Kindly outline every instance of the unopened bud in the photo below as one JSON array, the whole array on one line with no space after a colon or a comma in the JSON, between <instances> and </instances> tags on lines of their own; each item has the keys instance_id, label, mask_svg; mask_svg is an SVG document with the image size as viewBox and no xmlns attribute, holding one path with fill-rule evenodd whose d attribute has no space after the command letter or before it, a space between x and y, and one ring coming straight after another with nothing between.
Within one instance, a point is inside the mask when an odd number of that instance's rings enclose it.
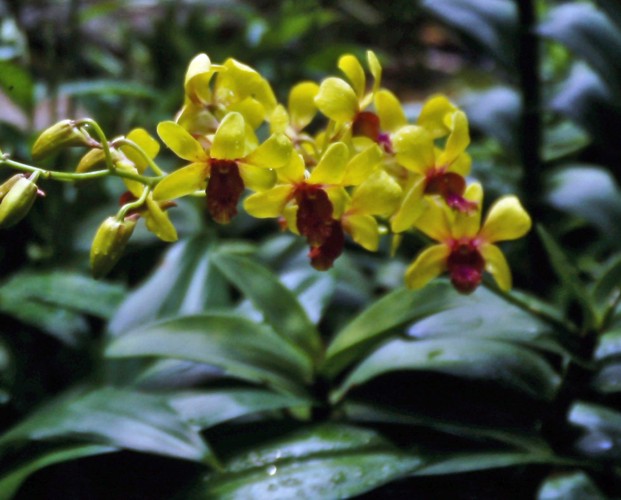
<instances>
[{"instance_id":1,"label":"unopened bud","mask_svg":"<svg viewBox=\"0 0 621 500\"><path fill-rule=\"evenodd\" d=\"M34 160L40 160L45 158L65 147L84 146L93 146L93 140L89 137L76 126L73 120L66 119L55 124L43 131L36 140L32 148L32 156Z\"/></svg>"},{"instance_id":2,"label":"unopened bud","mask_svg":"<svg viewBox=\"0 0 621 500\"><path fill-rule=\"evenodd\" d=\"M24 174L15 174L4 182L0 187L0 202L16 183L19 179L24 177Z\"/></svg>"},{"instance_id":3,"label":"unopened bud","mask_svg":"<svg viewBox=\"0 0 621 500\"><path fill-rule=\"evenodd\" d=\"M39 191L34 179L19 174L6 181L0 188L0 192L4 191L8 184L7 193L1 196L0 206L0 228L8 228L13 226L26 216L33 204Z\"/></svg>"},{"instance_id":4,"label":"unopened bud","mask_svg":"<svg viewBox=\"0 0 621 500\"><path fill-rule=\"evenodd\" d=\"M90 254L90 261L93 277L98 279L104 276L111 270L121 257L126 246L133 232L136 222L136 218L132 217L125 218L122 222L115 217L108 217L99 227L93 241Z\"/></svg>"}]
</instances>

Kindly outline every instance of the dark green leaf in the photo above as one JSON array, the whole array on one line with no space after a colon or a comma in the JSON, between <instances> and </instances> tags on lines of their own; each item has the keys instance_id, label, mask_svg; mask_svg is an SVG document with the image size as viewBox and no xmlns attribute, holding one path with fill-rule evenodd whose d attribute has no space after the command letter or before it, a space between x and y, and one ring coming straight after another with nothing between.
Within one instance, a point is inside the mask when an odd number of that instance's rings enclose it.
<instances>
[{"instance_id":1,"label":"dark green leaf","mask_svg":"<svg viewBox=\"0 0 621 500\"><path fill-rule=\"evenodd\" d=\"M196 461L203 461L212 459L209 449L200 436L197 430L186 423L170 406L165 398L129 390L106 387L89 391L75 390L61 396L32 413L0 438L0 447L26 440L39 440L78 439L95 444L99 444Z\"/></svg>"},{"instance_id":2,"label":"dark green leaf","mask_svg":"<svg viewBox=\"0 0 621 500\"><path fill-rule=\"evenodd\" d=\"M484 91L468 94L464 103L464 108L467 113L468 120L474 128L481 130L485 135L495 138L507 151L517 154L518 150L517 141L521 108L521 101L518 92L513 88L502 86L497 86Z\"/></svg>"},{"instance_id":3,"label":"dark green leaf","mask_svg":"<svg viewBox=\"0 0 621 500\"><path fill-rule=\"evenodd\" d=\"M580 279L577 268L571 263L562 249L549 233L539 224L537 230L545 248L553 268L558 277L566 288L581 305L584 315L586 328L594 327L597 321L595 311L595 307L589 294L588 294L584 284Z\"/></svg>"},{"instance_id":4,"label":"dark green leaf","mask_svg":"<svg viewBox=\"0 0 621 500\"><path fill-rule=\"evenodd\" d=\"M322 369L329 377L336 376L342 369L367 352L398 328L419 318L423 318L452 307L457 295L450 285L438 280L419 291L411 291L404 288L397 289L366 308L361 314L356 317L338 333L328 346L325 363Z\"/></svg>"},{"instance_id":5,"label":"dark green leaf","mask_svg":"<svg viewBox=\"0 0 621 500\"><path fill-rule=\"evenodd\" d=\"M591 141L587 133L580 127L569 121L562 121L554 126L544 127L543 161L548 162L555 161L576 153L588 146Z\"/></svg>"},{"instance_id":6,"label":"dark green leaf","mask_svg":"<svg viewBox=\"0 0 621 500\"><path fill-rule=\"evenodd\" d=\"M144 357L165 357L200 362L219 367L229 375L253 382L266 383L281 390L303 395L305 392L300 385L311 380L312 368L307 358L291 345L285 342L265 325L253 322L241 317L221 314L207 314L199 316L187 316L148 325L128 333L114 340L106 350L106 356L113 358Z\"/></svg>"},{"instance_id":7,"label":"dark green leaf","mask_svg":"<svg viewBox=\"0 0 621 500\"><path fill-rule=\"evenodd\" d=\"M517 57L517 37L518 25L517 12L514 1L508 0L422 0L421 6L446 23L461 32L477 44L481 51L491 56L507 70L511 72L515 72Z\"/></svg>"},{"instance_id":8,"label":"dark green leaf","mask_svg":"<svg viewBox=\"0 0 621 500\"><path fill-rule=\"evenodd\" d=\"M57 463L63 462L80 458L112 452L117 450L116 448L107 446L91 445L81 445L60 449L49 452L32 459L22 465L0 477L0 500L11 500L23 482L33 473L41 469Z\"/></svg>"},{"instance_id":9,"label":"dark green leaf","mask_svg":"<svg viewBox=\"0 0 621 500\"><path fill-rule=\"evenodd\" d=\"M210 237L201 236L182 241L170 247L166 253L161 264L145 283L129 296L120 307L110 323L109 329L113 335L118 335L135 327L159 319L184 314L195 314L210 308L216 308L227 305L229 301L225 279L211 261Z\"/></svg>"},{"instance_id":10,"label":"dark green leaf","mask_svg":"<svg viewBox=\"0 0 621 500\"><path fill-rule=\"evenodd\" d=\"M492 340L473 338L447 338L449 339L412 341L397 339L389 341L373 352L355 367L342 384L332 395L333 402L342 399L349 390L382 374L400 370L423 370L440 372L462 377L492 381L521 391L536 398L549 399L553 397L560 383L560 378L543 356L514 344Z\"/></svg>"},{"instance_id":11,"label":"dark green leaf","mask_svg":"<svg viewBox=\"0 0 621 500\"><path fill-rule=\"evenodd\" d=\"M610 308L614 308L621 292L621 256L617 256L605 270L596 282L592 295L595 302L602 314L606 314ZM603 325L605 329L608 325Z\"/></svg>"},{"instance_id":12,"label":"dark green leaf","mask_svg":"<svg viewBox=\"0 0 621 500\"><path fill-rule=\"evenodd\" d=\"M321 320L322 316L334 293L336 285L333 273L317 271L308 265L303 267L293 269L284 273L280 277L282 283L294 293L299 303L304 309L309 319L316 324Z\"/></svg>"},{"instance_id":13,"label":"dark green leaf","mask_svg":"<svg viewBox=\"0 0 621 500\"><path fill-rule=\"evenodd\" d=\"M539 489L537 500L605 500L609 498L602 494L586 473L580 471L556 474L546 479Z\"/></svg>"},{"instance_id":14,"label":"dark green leaf","mask_svg":"<svg viewBox=\"0 0 621 500\"><path fill-rule=\"evenodd\" d=\"M256 498L285 499L349 498L378 487L390 481L407 475L420 466L422 459L399 451L373 431L344 425L327 424L298 431L236 457L226 464L224 472L211 475L199 487L192 498L227 499Z\"/></svg>"},{"instance_id":15,"label":"dark green leaf","mask_svg":"<svg viewBox=\"0 0 621 500\"><path fill-rule=\"evenodd\" d=\"M600 368L593 380L593 387L599 392L605 394L616 394L621 393L621 361L612 360L605 363Z\"/></svg>"},{"instance_id":16,"label":"dark green leaf","mask_svg":"<svg viewBox=\"0 0 621 500\"><path fill-rule=\"evenodd\" d=\"M607 332L598 339L598 344L593 357L597 360L602 360L606 358L617 357L621 356L621 326Z\"/></svg>"},{"instance_id":17,"label":"dark green leaf","mask_svg":"<svg viewBox=\"0 0 621 500\"><path fill-rule=\"evenodd\" d=\"M95 280L89 277L77 273L56 271L37 273L26 271L12 275L10 280L4 284L0 290L0 302L6 294L23 301L39 302L87 314L105 319L109 318L117 308L123 298L125 291L122 286Z\"/></svg>"},{"instance_id":18,"label":"dark green leaf","mask_svg":"<svg viewBox=\"0 0 621 500\"><path fill-rule=\"evenodd\" d=\"M289 395L280 394L260 389L222 389L224 390L190 391L176 394L171 397L170 402L173 407L185 420L204 429L241 416L262 412L308 405L308 400Z\"/></svg>"},{"instance_id":19,"label":"dark green leaf","mask_svg":"<svg viewBox=\"0 0 621 500\"><path fill-rule=\"evenodd\" d=\"M217 267L253 304L263 315L265 319L282 338L301 349L303 353L315 359L320 355L321 341L317 330L292 292L285 287L271 271L245 257L231 253L217 252L212 258Z\"/></svg>"},{"instance_id":20,"label":"dark green leaf","mask_svg":"<svg viewBox=\"0 0 621 500\"><path fill-rule=\"evenodd\" d=\"M0 61L0 89L16 104L27 114L30 114L34 106L34 83L29 73L21 67L8 61Z\"/></svg>"},{"instance_id":21,"label":"dark green leaf","mask_svg":"<svg viewBox=\"0 0 621 500\"><path fill-rule=\"evenodd\" d=\"M576 445L584 454L593 458L621 460L621 413L603 406L587 403L578 402L571 407L568 418L570 423L583 428L584 434Z\"/></svg>"},{"instance_id":22,"label":"dark green leaf","mask_svg":"<svg viewBox=\"0 0 621 500\"><path fill-rule=\"evenodd\" d=\"M606 13L611 21L616 25L618 29L621 29L621 4L616 0L595 0L597 5Z\"/></svg>"},{"instance_id":23,"label":"dark green leaf","mask_svg":"<svg viewBox=\"0 0 621 500\"><path fill-rule=\"evenodd\" d=\"M594 165L576 164L570 164L553 172L548 179L548 189L547 200L553 207L586 220L601 231L602 236L616 242L621 236L618 221L621 216L621 192L614 178L608 170Z\"/></svg>"},{"instance_id":24,"label":"dark green leaf","mask_svg":"<svg viewBox=\"0 0 621 500\"><path fill-rule=\"evenodd\" d=\"M602 78L613 92L619 93L621 86L621 33L604 13L587 3L567 3L550 10L547 18L540 26L538 30L541 35L555 40L565 45L578 56L584 59Z\"/></svg>"},{"instance_id":25,"label":"dark green leaf","mask_svg":"<svg viewBox=\"0 0 621 500\"><path fill-rule=\"evenodd\" d=\"M511 452L490 452L488 453L468 453L456 454L424 466L413 473L413 475L420 476L455 474L520 465L541 463L544 464L563 463L553 455L532 454Z\"/></svg>"},{"instance_id":26,"label":"dark green leaf","mask_svg":"<svg viewBox=\"0 0 621 500\"><path fill-rule=\"evenodd\" d=\"M369 403L345 401L341 407L348 419L353 421L370 422L426 427L455 436L459 436L482 441L492 440L506 444L516 448L542 454L549 454L549 446L539 435L519 429L514 429L502 427L483 426L460 422L456 420L452 421L441 418L411 411L401 411L395 408L386 408L374 402Z\"/></svg>"}]
</instances>

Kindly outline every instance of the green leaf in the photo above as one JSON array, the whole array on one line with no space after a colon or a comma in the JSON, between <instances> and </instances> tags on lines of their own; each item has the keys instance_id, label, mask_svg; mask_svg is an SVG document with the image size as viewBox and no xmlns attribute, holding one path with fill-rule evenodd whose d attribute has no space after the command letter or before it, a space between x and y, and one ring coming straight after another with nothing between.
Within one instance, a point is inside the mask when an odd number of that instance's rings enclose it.
<instances>
[{"instance_id":1,"label":"green leaf","mask_svg":"<svg viewBox=\"0 0 621 500\"><path fill-rule=\"evenodd\" d=\"M449 25L461 32L476 44L479 49L492 57L506 69L513 73L517 66L517 37L518 25L517 12L514 1L508 0L421 0L421 7L436 16Z\"/></svg>"},{"instance_id":2,"label":"green leaf","mask_svg":"<svg viewBox=\"0 0 621 500\"><path fill-rule=\"evenodd\" d=\"M0 302L5 294L17 297L22 301L31 301L44 303L87 314L104 319L108 318L114 313L124 296L125 290L123 286L95 280L81 274L63 271L36 272L24 271L13 275L0 289Z\"/></svg>"},{"instance_id":3,"label":"green leaf","mask_svg":"<svg viewBox=\"0 0 621 500\"><path fill-rule=\"evenodd\" d=\"M582 500L586 499L593 500L605 500L609 497L603 495L587 474L582 471L573 471L554 475L547 478L538 491L537 500Z\"/></svg>"},{"instance_id":4,"label":"green leaf","mask_svg":"<svg viewBox=\"0 0 621 500\"><path fill-rule=\"evenodd\" d=\"M586 455L592 458L612 460L621 460L621 413L603 406L588 403L578 402L571 407L568 417L570 423L583 428L584 433L575 446Z\"/></svg>"},{"instance_id":5,"label":"green leaf","mask_svg":"<svg viewBox=\"0 0 621 500\"><path fill-rule=\"evenodd\" d=\"M321 340L317 330L296 298L271 271L246 257L229 253L219 252L212 257L215 264L218 268L253 304L263 315L266 322L272 326L275 332L292 345L298 347L308 356L317 359L320 354L321 346Z\"/></svg>"},{"instance_id":6,"label":"green leaf","mask_svg":"<svg viewBox=\"0 0 621 500\"><path fill-rule=\"evenodd\" d=\"M408 336L418 339L464 338L481 338L501 340L518 343L524 345L565 355L570 354L562 344L556 332L547 324L533 315L507 302L481 286L477 291L469 295L458 296L453 301L450 309L433 314L417 321L407 330Z\"/></svg>"},{"instance_id":7,"label":"green leaf","mask_svg":"<svg viewBox=\"0 0 621 500\"><path fill-rule=\"evenodd\" d=\"M117 95L138 98L157 99L159 95L149 86L130 81L99 79L100 80L77 81L63 83L59 88L60 95L77 96L82 96L93 95L97 96L106 95Z\"/></svg>"},{"instance_id":8,"label":"green leaf","mask_svg":"<svg viewBox=\"0 0 621 500\"><path fill-rule=\"evenodd\" d=\"M412 474L416 476L422 476L455 474L529 464L548 464L561 463L563 462L553 455L549 455L508 452L494 452L480 453L461 453L447 456L446 458L433 462L422 467Z\"/></svg>"},{"instance_id":9,"label":"green leaf","mask_svg":"<svg viewBox=\"0 0 621 500\"><path fill-rule=\"evenodd\" d=\"M594 358L599 361L608 358L621 357L621 327L616 327L615 329L608 331L598 339L598 343L594 354Z\"/></svg>"},{"instance_id":10,"label":"green leaf","mask_svg":"<svg viewBox=\"0 0 621 500\"><path fill-rule=\"evenodd\" d=\"M547 163L555 161L577 153L585 148L590 144L591 140L586 132L580 127L570 121L564 120L552 126L544 127L543 161Z\"/></svg>"},{"instance_id":11,"label":"green leaf","mask_svg":"<svg viewBox=\"0 0 621 500\"><path fill-rule=\"evenodd\" d=\"M34 107L34 83L29 73L21 67L8 61L0 61L0 89L16 104L29 115Z\"/></svg>"},{"instance_id":12,"label":"green leaf","mask_svg":"<svg viewBox=\"0 0 621 500\"><path fill-rule=\"evenodd\" d=\"M548 185L547 202L557 209L585 220L600 230L600 234L611 242L616 243L621 236L621 232L618 221L621 216L621 191L610 171L596 165L580 164L567 164L551 173L547 180Z\"/></svg>"},{"instance_id":13,"label":"green leaf","mask_svg":"<svg viewBox=\"0 0 621 500\"><path fill-rule=\"evenodd\" d=\"M124 290L122 286L98 282L88 277L76 273L55 271L45 272L22 271L11 276L0 288L0 312L15 317L24 323L38 328L56 337L63 342L71 346L77 346L89 330L88 324L83 316L85 314L105 319L111 316L123 297Z\"/></svg>"},{"instance_id":14,"label":"green leaf","mask_svg":"<svg viewBox=\"0 0 621 500\"><path fill-rule=\"evenodd\" d=\"M609 266L605 270L596 282L592 293L593 299L601 316L606 317L617 306L617 302L621 293L621 255L617 255ZM607 328L609 325L602 325L603 328Z\"/></svg>"},{"instance_id":15,"label":"green leaf","mask_svg":"<svg viewBox=\"0 0 621 500\"><path fill-rule=\"evenodd\" d=\"M202 235L172 245L165 254L161 263L152 275L122 303L109 325L109 331L114 335L119 335L133 328L155 320L179 315L200 313L207 309L223 307L230 303L225 279L212 262L211 237Z\"/></svg>"},{"instance_id":16,"label":"green leaf","mask_svg":"<svg viewBox=\"0 0 621 500\"><path fill-rule=\"evenodd\" d=\"M579 57L583 58L602 78L608 85L610 89L620 95L618 90L621 86L621 33L604 13L590 4L584 3L568 3L549 10L547 19L539 26L538 31L541 35L555 40L565 45Z\"/></svg>"},{"instance_id":17,"label":"green leaf","mask_svg":"<svg viewBox=\"0 0 621 500\"><path fill-rule=\"evenodd\" d=\"M382 341L396 329L419 318L423 318L452 307L457 295L447 282L437 281L418 291L412 291L402 288L395 290L366 308L339 332L328 346L325 362L322 371L330 377L334 377L344 368Z\"/></svg>"},{"instance_id":18,"label":"green leaf","mask_svg":"<svg viewBox=\"0 0 621 500\"><path fill-rule=\"evenodd\" d=\"M614 394L621 393L621 361L613 360L603 363L593 380L593 387L599 392L605 394Z\"/></svg>"},{"instance_id":19,"label":"green leaf","mask_svg":"<svg viewBox=\"0 0 621 500\"><path fill-rule=\"evenodd\" d=\"M238 417L263 412L309 405L308 400L289 395L275 393L271 391L260 389L234 389L198 391L188 391L172 395L170 400L171 406L187 421L204 429Z\"/></svg>"},{"instance_id":20,"label":"green leaf","mask_svg":"<svg viewBox=\"0 0 621 500\"><path fill-rule=\"evenodd\" d=\"M222 314L206 314L197 316L189 316L157 322L132 331L114 340L105 351L107 357L112 358L145 357L160 357L180 359L209 364L223 369L226 374L256 383L264 382L277 389L300 395L306 394L301 384L310 382L312 375L312 368L308 359L298 350L283 340L265 325L253 322L241 317Z\"/></svg>"},{"instance_id":21,"label":"green leaf","mask_svg":"<svg viewBox=\"0 0 621 500\"><path fill-rule=\"evenodd\" d=\"M309 266L291 269L280 276L282 283L295 294L299 303L303 308L306 314L311 321L316 325L321 319L324 312L333 296L336 286L334 274L330 272L324 272L318 271Z\"/></svg>"},{"instance_id":22,"label":"green leaf","mask_svg":"<svg viewBox=\"0 0 621 500\"><path fill-rule=\"evenodd\" d=\"M553 398L560 382L560 378L543 357L528 349L509 343L492 340L472 338L447 338L449 339L412 341L397 339L388 341L359 363L347 377L341 386L332 393L331 399L336 402L343 398L349 390L380 375L400 370L426 370L450 374L456 376L491 381L523 392L535 398L548 399Z\"/></svg>"},{"instance_id":23,"label":"green leaf","mask_svg":"<svg viewBox=\"0 0 621 500\"><path fill-rule=\"evenodd\" d=\"M211 453L196 429L184 422L181 418L170 406L164 397L109 387L91 390L73 390L64 394L32 413L0 438L0 449L18 442L29 440L41 440L78 439L90 443L110 446L195 461L213 460Z\"/></svg>"},{"instance_id":24,"label":"green leaf","mask_svg":"<svg viewBox=\"0 0 621 500\"><path fill-rule=\"evenodd\" d=\"M349 498L411 473L422 464L420 458L399 451L373 431L344 425L326 424L294 432L234 458L225 465L224 472L211 475L196 490L192 498L227 499L256 498L284 499Z\"/></svg>"},{"instance_id":25,"label":"green leaf","mask_svg":"<svg viewBox=\"0 0 621 500\"><path fill-rule=\"evenodd\" d=\"M596 4L607 14L609 18L617 27L617 29L621 29L621 4L616 0L595 0Z\"/></svg>"},{"instance_id":26,"label":"green leaf","mask_svg":"<svg viewBox=\"0 0 621 500\"><path fill-rule=\"evenodd\" d=\"M537 231L542 241L554 270L566 289L571 293L581 306L584 314L584 320L586 328L590 328L596 326L597 319L595 312L595 307L590 296L587 291L584 284L579 277L577 268L571 263L566 255L558 244L542 225L537 225Z\"/></svg>"},{"instance_id":27,"label":"green leaf","mask_svg":"<svg viewBox=\"0 0 621 500\"><path fill-rule=\"evenodd\" d=\"M548 454L549 446L540 436L524 430L497 426L498 427L475 425L470 422L451 421L434 415L428 415L421 412L417 413L411 410L402 411L397 408L385 408L374 401L369 403L354 401L344 401L343 405L340 407L350 421L385 423L392 425L426 427L455 436L459 436L482 441L492 440L510 445L516 448L532 452Z\"/></svg>"},{"instance_id":28,"label":"green leaf","mask_svg":"<svg viewBox=\"0 0 621 500\"><path fill-rule=\"evenodd\" d=\"M55 450L38 456L30 460L0 477L0 500L10 500L17 492L22 483L33 473L41 469L54 464L85 457L118 451L114 447L95 445L80 445Z\"/></svg>"}]
</instances>

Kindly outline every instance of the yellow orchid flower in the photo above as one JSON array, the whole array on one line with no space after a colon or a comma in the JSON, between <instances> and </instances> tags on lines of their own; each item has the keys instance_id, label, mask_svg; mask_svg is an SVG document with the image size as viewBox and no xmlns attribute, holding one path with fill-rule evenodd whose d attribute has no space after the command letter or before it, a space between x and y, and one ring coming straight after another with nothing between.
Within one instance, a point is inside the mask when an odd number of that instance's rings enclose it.
<instances>
[{"instance_id":1,"label":"yellow orchid flower","mask_svg":"<svg viewBox=\"0 0 621 500\"><path fill-rule=\"evenodd\" d=\"M501 290L508 291L512 284L511 272L505 257L496 242L516 239L525 235L531 229L531 219L515 196L505 196L496 201L490 208L487 217L481 227L481 204L483 192L480 184L476 183L468 187L465 197L477 203L478 208L474 214L468 215L450 210L445 204L432 203L429 209L418 222L416 227L431 238L439 242L423 250L408 268L405 277L407 286L413 289L419 289L443 272L448 272L455 288L461 293L470 293L476 289L481 282L484 271L490 272Z\"/></svg>"},{"instance_id":2,"label":"yellow orchid flower","mask_svg":"<svg viewBox=\"0 0 621 500\"><path fill-rule=\"evenodd\" d=\"M157 184L153 193L154 200L169 200L192 194L199 190L205 190L207 197L207 209L217 223L227 223L237 212L237 204L246 186L256 192L271 188L275 181L274 169L284 166L291 156L292 146L288 138L283 134L274 134L260 145L251 129L247 127L243 116L237 112L229 112L222 121L210 142L207 136L201 138L207 145L195 138L183 126L171 121L161 122L158 126L158 134L165 144L179 157L192 163L170 174Z\"/></svg>"},{"instance_id":3,"label":"yellow orchid flower","mask_svg":"<svg viewBox=\"0 0 621 500\"><path fill-rule=\"evenodd\" d=\"M461 110L444 107L433 98L425 106L421 114L422 120L415 125L405 125L392 135L392 143L396 162L406 169L403 202L392 219L392 230L397 233L409 229L423 213L426 205L422 200L424 195L435 195L441 197L452 209L465 213L471 213L477 208L475 203L467 200L464 196L466 185L465 177L470 171L472 158L465 152L470 140L466 115ZM436 147L435 140L448 132L443 150ZM438 109L432 108L442 108L445 112L441 120L437 119Z\"/></svg>"},{"instance_id":4,"label":"yellow orchid flower","mask_svg":"<svg viewBox=\"0 0 621 500\"><path fill-rule=\"evenodd\" d=\"M351 126L354 130L354 135L357 135L355 129L359 126L364 129L368 120L365 110L373 101L373 97L380 87L382 75L382 67L374 52L367 50L367 60L373 79L373 86L368 93L366 87L367 83L364 69L356 57L351 54L346 54L339 59L338 68L342 71L349 82L337 77L330 77L322 81L315 99L315 103L321 112L330 119L341 125Z\"/></svg>"},{"instance_id":5,"label":"yellow orchid flower","mask_svg":"<svg viewBox=\"0 0 621 500\"><path fill-rule=\"evenodd\" d=\"M218 121L231 111L239 112L253 129L258 128L264 120L270 116L278 103L269 82L252 68L232 58L227 59L222 65L213 65L206 54L200 54L191 61L185 76L185 104L175 120L193 134L204 134L213 133L217 127Z\"/></svg>"}]
</instances>

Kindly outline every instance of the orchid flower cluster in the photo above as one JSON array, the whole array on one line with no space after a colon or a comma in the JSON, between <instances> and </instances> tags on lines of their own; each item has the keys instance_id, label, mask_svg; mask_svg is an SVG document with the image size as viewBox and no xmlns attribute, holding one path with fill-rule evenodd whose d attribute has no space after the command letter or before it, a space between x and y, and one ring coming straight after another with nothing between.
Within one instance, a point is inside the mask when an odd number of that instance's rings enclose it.
<instances>
[{"instance_id":1,"label":"orchid flower cluster","mask_svg":"<svg viewBox=\"0 0 621 500\"><path fill-rule=\"evenodd\" d=\"M467 115L442 94L426 100L415 123L409 123L399 99L381 84L382 68L374 52L367 51L367 73L358 58L348 53L337 61L342 77L330 76L319 83L304 81L291 88L286 105L279 103L268 81L258 71L233 59L214 65L206 54L197 55L190 63L184 81L184 104L173 120L159 123L157 133L162 142L186 164L167 174L154 162L161 146L145 129L133 129L127 136L108 140L94 120L64 120L43 132L33 146L33 159L40 159L65 147L80 146L88 148L74 173L53 172L18 163L4 155L0 163L32 174L17 174L0 186L0 225L11 225L24 216L39 192L35 185L38 179L72 180L113 175L120 177L126 185L119 212L102 222L91 249L91 264L96 277L104 276L118 261L138 219L145 219L146 227L164 242L178 239L167 212L176 199L188 196L206 197L206 210L216 223L225 224L235 217L240 204L253 217L275 219L282 228L306 239L311 266L323 271L330 268L342 252L347 237L370 252L378 250L382 236L391 236L394 251L405 231L419 231L434 241L413 260L404 275L407 286L417 289L446 271L458 292L471 293L481 283L484 271L489 272L503 291L511 288L511 271L496 242L521 238L531 227L531 219L515 196L504 196L493 204L482 223L483 190L479 183L467 183L472 161L466 150L470 141Z\"/></svg>"}]
</instances>

